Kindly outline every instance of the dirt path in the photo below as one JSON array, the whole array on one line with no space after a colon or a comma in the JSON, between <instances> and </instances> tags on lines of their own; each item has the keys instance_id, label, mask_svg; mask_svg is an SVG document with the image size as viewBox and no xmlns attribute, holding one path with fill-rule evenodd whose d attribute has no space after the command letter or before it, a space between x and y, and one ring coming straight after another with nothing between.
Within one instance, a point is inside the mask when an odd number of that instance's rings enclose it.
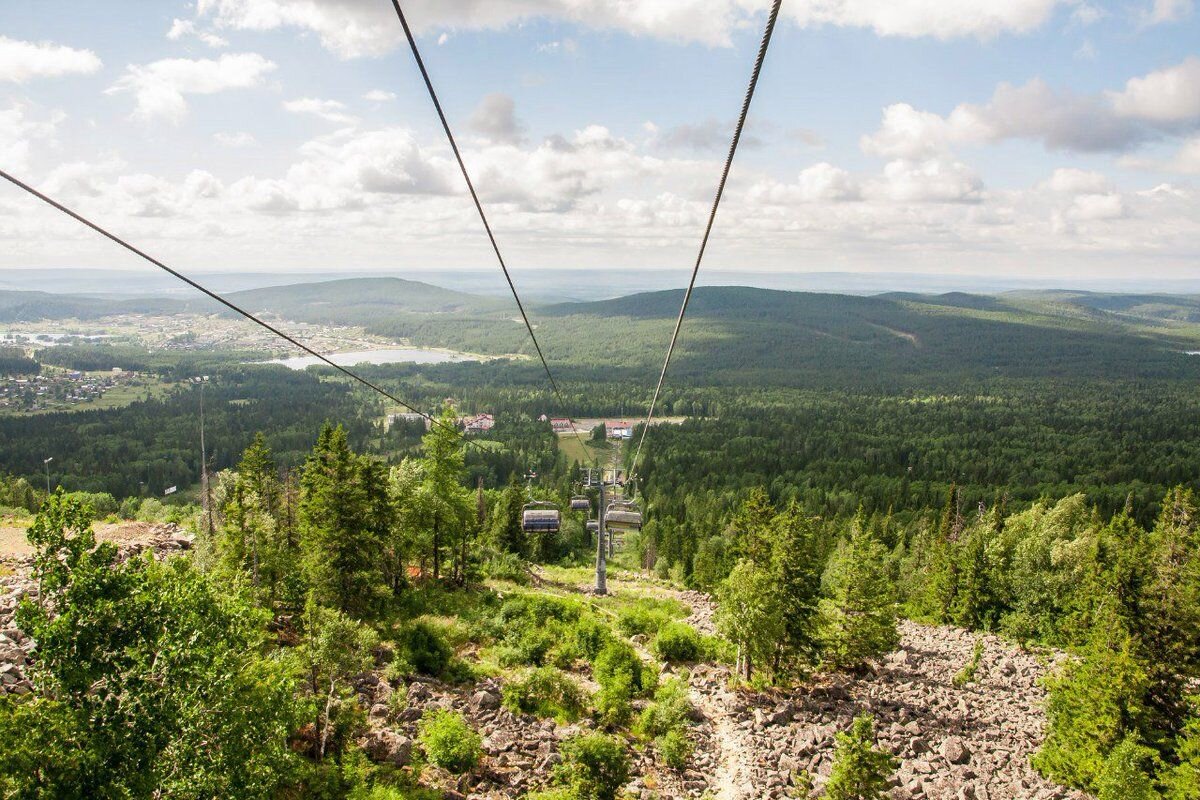
<instances>
[{"instance_id":1,"label":"dirt path","mask_svg":"<svg viewBox=\"0 0 1200 800\"><path fill-rule=\"evenodd\" d=\"M166 527L161 524L128 521L116 524L108 523L96 523L93 528L99 541L106 541L126 546L138 544L145 545L151 544L156 536L162 535ZM4 518L0 523L0 560L23 558L33 554L25 534L30 522L18 522L11 518Z\"/></svg>"},{"instance_id":2,"label":"dirt path","mask_svg":"<svg viewBox=\"0 0 1200 800\"><path fill-rule=\"evenodd\" d=\"M754 745L746 731L738 724L737 715L745 710L745 704L734 690L730 689L731 673L728 667L716 665L698 665L690 672L689 697L703 717L699 733L711 758L712 775L706 775L708 785L715 791L717 800L741 800L756 796L753 781ZM710 596L699 592L666 590L693 611L686 621L704 635L715 635L715 605Z\"/></svg>"}]
</instances>

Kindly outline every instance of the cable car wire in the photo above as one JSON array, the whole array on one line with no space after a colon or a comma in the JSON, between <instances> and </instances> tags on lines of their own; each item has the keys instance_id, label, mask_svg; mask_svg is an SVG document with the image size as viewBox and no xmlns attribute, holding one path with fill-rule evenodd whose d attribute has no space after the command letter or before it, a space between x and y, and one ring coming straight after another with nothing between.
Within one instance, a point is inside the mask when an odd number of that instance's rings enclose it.
<instances>
[{"instance_id":1,"label":"cable car wire","mask_svg":"<svg viewBox=\"0 0 1200 800\"><path fill-rule=\"evenodd\" d=\"M70 217L240 315L348 377L443 429L452 431L462 439L465 445L474 447L481 452L488 451L466 438L463 432L446 425L436 418L420 410L374 383L343 366L337 364L324 355L194 280L172 268L97 224L0 168L0 177L50 206Z\"/></svg>"},{"instance_id":2,"label":"cable car wire","mask_svg":"<svg viewBox=\"0 0 1200 800\"><path fill-rule=\"evenodd\" d=\"M410 27L399 0L391 0L422 78L488 238L512 294L548 380L562 410L570 417L569 410L542 350L499 246L449 123L422 57L414 35ZM572 423L572 430L582 446L584 442Z\"/></svg>"},{"instance_id":3,"label":"cable car wire","mask_svg":"<svg viewBox=\"0 0 1200 800\"><path fill-rule=\"evenodd\" d=\"M672 335L630 470L631 479L635 476L641 453L667 374L710 237L714 227L717 214L743 133L745 125L782 4L782 0L774 0L753 69L751 78L736 126L735 131L691 276Z\"/></svg>"}]
</instances>

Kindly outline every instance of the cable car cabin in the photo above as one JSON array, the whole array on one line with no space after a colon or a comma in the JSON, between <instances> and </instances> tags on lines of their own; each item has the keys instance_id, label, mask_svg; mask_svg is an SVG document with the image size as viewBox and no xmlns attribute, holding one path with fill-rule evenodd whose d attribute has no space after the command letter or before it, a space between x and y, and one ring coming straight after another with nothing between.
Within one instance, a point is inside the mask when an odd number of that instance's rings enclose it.
<instances>
[{"instance_id":1,"label":"cable car cabin","mask_svg":"<svg viewBox=\"0 0 1200 800\"><path fill-rule=\"evenodd\" d=\"M561 519L560 511L553 503L545 502L535 502L524 506L522 518L522 530L527 533L540 532L554 533L559 531Z\"/></svg>"},{"instance_id":2,"label":"cable car cabin","mask_svg":"<svg viewBox=\"0 0 1200 800\"><path fill-rule=\"evenodd\" d=\"M576 496L571 498L570 505L570 509L577 511L591 511L591 501L585 496Z\"/></svg>"},{"instance_id":3,"label":"cable car cabin","mask_svg":"<svg viewBox=\"0 0 1200 800\"><path fill-rule=\"evenodd\" d=\"M613 531L640 531L642 527L642 515L635 502L626 501L614 503L608 507L605 516L606 527Z\"/></svg>"}]
</instances>

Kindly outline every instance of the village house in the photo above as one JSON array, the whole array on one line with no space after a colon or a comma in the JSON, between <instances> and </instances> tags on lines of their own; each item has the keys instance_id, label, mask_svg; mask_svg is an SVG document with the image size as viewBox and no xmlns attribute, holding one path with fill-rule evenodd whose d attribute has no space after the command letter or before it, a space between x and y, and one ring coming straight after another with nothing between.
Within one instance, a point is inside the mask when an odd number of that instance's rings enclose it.
<instances>
[{"instance_id":1,"label":"village house","mask_svg":"<svg viewBox=\"0 0 1200 800\"><path fill-rule=\"evenodd\" d=\"M605 423L607 439L631 439L633 434L631 422L623 421L609 421Z\"/></svg>"},{"instance_id":2,"label":"village house","mask_svg":"<svg viewBox=\"0 0 1200 800\"><path fill-rule=\"evenodd\" d=\"M466 433L471 434L485 433L493 429L495 425L495 421L493 415L484 413L473 417L468 417L463 419Z\"/></svg>"}]
</instances>

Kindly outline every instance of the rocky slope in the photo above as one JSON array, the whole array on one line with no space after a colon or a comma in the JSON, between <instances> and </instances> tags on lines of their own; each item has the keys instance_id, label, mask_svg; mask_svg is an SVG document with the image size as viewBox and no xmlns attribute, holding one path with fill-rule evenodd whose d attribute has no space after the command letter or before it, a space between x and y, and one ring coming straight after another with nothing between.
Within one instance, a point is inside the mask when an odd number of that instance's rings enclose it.
<instances>
[{"instance_id":1,"label":"rocky slope","mask_svg":"<svg viewBox=\"0 0 1200 800\"><path fill-rule=\"evenodd\" d=\"M703 664L686 671L697 718L691 733L698 747L690 765L679 773L658 763L652 747L631 746L635 778L627 788L637 798L710 796L722 800L792 797L795 774L808 771L819 790L830 774L835 733L846 728L858 713L874 714L880 744L896 755L900 764L891 794L893 800L1083 800L1086 796L1054 785L1037 775L1028 762L1042 740L1044 691L1039 681L1053 666L997 638L982 636L983 649L974 680L960 689L953 679L972 658L977 636L964 630L903 622L901 647L864 675L819 676L804 687L760 693L730 689L728 666ZM459 778L428 769L422 781L439 786L449 798L514 799L548 784L560 742L591 724L560 725L502 709L500 681L492 678L470 686L452 686L424 678L392 686L377 672L359 676L356 689L369 713L369 727L361 742L372 759L401 766L410 764L417 723L426 709L443 708L461 711L483 737L484 761L474 774ZM37 592L28 579L28 561L8 561L9 574L0 578L0 694L27 694L33 689L23 672L37 645L16 629L12 617L21 598ZM694 610L689 621L703 632L713 633L713 605L707 595L615 580L616 592L650 592L673 595ZM162 556L188 548L191 543L172 526L156 526L144 540L123 546L123 553L151 550ZM391 694L405 690L407 703L388 703Z\"/></svg>"},{"instance_id":2,"label":"rocky slope","mask_svg":"<svg viewBox=\"0 0 1200 800\"><path fill-rule=\"evenodd\" d=\"M31 558L26 555L6 555L0 558L0 695L11 694L22 695L30 693L33 687L25 675L25 669L36 651L36 644L17 627L14 619L18 605L26 596L35 601L39 592L30 577ZM120 539L111 539L117 544L123 559L150 549L157 557L165 557L191 548L192 539L174 524L138 524L126 526Z\"/></svg>"}]
</instances>

